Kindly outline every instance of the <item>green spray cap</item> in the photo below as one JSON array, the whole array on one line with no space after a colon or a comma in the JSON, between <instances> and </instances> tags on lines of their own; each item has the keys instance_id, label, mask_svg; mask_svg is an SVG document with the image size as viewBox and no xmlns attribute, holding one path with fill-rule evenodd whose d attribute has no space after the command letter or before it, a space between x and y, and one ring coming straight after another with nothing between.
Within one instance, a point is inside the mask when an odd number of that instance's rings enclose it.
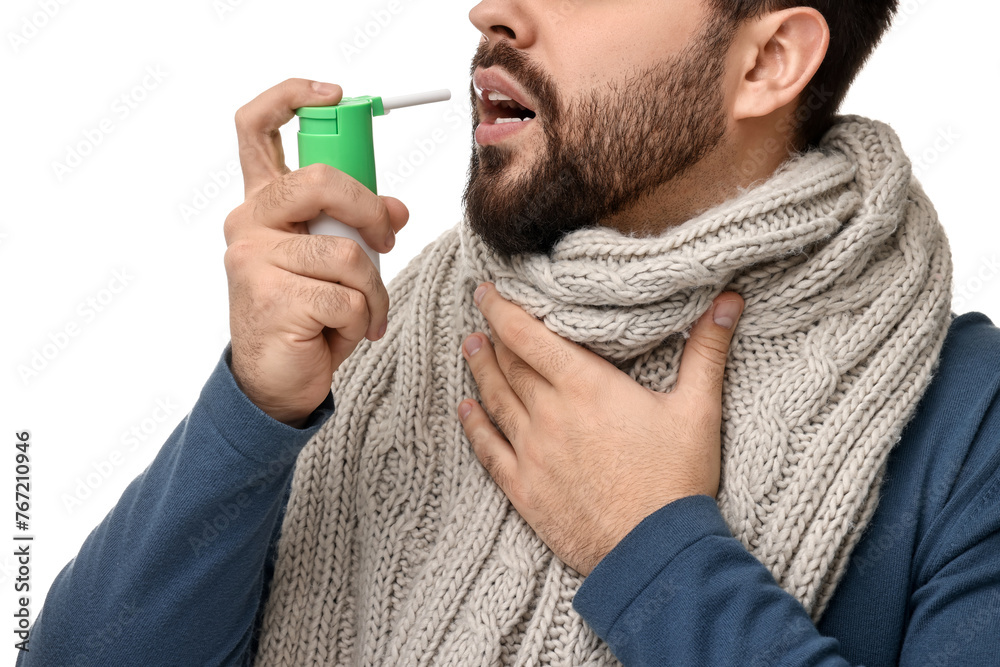
<instances>
[{"instance_id":1,"label":"green spray cap","mask_svg":"<svg viewBox=\"0 0 1000 667\"><path fill-rule=\"evenodd\" d=\"M316 163L325 163L346 173L362 183L373 192L377 192L374 158L372 120L374 116L385 115L381 97L362 96L342 99L338 105L322 107L303 107L295 110L300 119L298 142L300 168Z\"/></svg>"},{"instance_id":2,"label":"green spray cap","mask_svg":"<svg viewBox=\"0 0 1000 667\"><path fill-rule=\"evenodd\" d=\"M300 107L295 112L301 121L298 134L299 168L318 163L325 163L349 175L377 194L372 124L373 117L388 114L391 109L450 99L450 90L435 91L386 99L370 96L345 98L337 105L321 107ZM317 217L306 224L310 234L322 234L343 237L356 241L369 256L376 270L380 270L379 254L366 243L358 230L321 212Z\"/></svg>"},{"instance_id":3,"label":"green spray cap","mask_svg":"<svg viewBox=\"0 0 1000 667\"><path fill-rule=\"evenodd\" d=\"M380 97L366 96L343 98L338 105L319 107L301 107L294 112L300 119L300 129L298 133L299 168L321 162L343 171L368 187L372 192L377 193L372 124L372 117L386 115L392 109L450 99L450 91L440 90L426 93L400 96L384 100Z\"/></svg>"}]
</instances>

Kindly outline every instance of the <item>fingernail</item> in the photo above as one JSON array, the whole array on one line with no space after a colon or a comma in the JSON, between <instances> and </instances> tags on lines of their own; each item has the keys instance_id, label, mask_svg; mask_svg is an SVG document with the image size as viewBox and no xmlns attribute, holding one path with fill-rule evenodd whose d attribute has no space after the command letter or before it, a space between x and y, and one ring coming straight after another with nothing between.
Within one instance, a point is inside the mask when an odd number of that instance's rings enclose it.
<instances>
[{"instance_id":1,"label":"fingernail","mask_svg":"<svg viewBox=\"0 0 1000 667\"><path fill-rule=\"evenodd\" d=\"M472 410L471 406L467 403L463 403L459 408L459 413L460 419L464 421L468 417Z\"/></svg>"},{"instance_id":2,"label":"fingernail","mask_svg":"<svg viewBox=\"0 0 1000 667\"><path fill-rule=\"evenodd\" d=\"M328 95L332 94L337 90L333 84L317 82L313 82L311 85L312 89L316 92L323 95Z\"/></svg>"},{"instance_id":3,"label":"fingernail","mask_svg":"<svg viewBox=\"0 0 1000 667\"><path fill-rule=\"evenodd\" d=\"M714 320L716 324L726 329L732 329L741 312L741 306L739 302L735 301L724 301L716 306L713 315Z\"/></svg>"},{"instance_id":4,"label":"fingernail","mask_svg":"<svg viewBox=\"0 0 1000 667\"><path fill-rule=\"evenodd\" d=\"M482 346L482 342L478 336L472 336L466 340L465 345L466 352L471 356L480 350Z\"/></svg>"},{"instance_id":5,"label":"fingernail","mask_svg":"<svg viewBox=\"0 0 1000 667\"><path fill-rule=\"evenodd\" d=\"M479 305L481 301L487 290L487 285L480 285L477 289L474 294L474 300L477 306Z\"/></svg>"},{"instance_id":6,"label":"fingernail","mask_svg":"<svg viewBox=\"0 0 1000 667\"><path fill-rule=\"evenodd\" d=\"M391 250L394 245L395 240L395 236L394 231L390 230L387 235L385 239L386 246Z\"/></svg>"},{"instance_id":7,"label":"fingernail","mask_svg":"<svg viewBox=\"0 0 1000 667\"><path fill-rule=\"evenodd\" d=\"M382 338L382 337L385 333L387 329L388 323L387 319L380 328L377 334L377 338Z\"/></svg>"}]
</instances>

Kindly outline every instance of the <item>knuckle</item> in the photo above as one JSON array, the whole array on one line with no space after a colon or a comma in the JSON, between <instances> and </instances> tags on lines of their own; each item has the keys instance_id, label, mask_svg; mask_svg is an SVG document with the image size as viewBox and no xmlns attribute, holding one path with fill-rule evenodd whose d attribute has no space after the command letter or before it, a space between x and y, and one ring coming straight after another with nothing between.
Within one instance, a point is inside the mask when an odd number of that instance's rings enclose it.
<instances>
[{"instance_id":1,"label":"knuckle","mask_svg":"<svg viewBox=\"0 0 1000 667\"><path fill-rule=\"evenodd\" d=\"M388 310L388 303L389 299L387 291L379 273L372 266L372 270L369 271L366 286L367 293L374 295L379 299L386 311Z\"/></svg>"},{"instance_id":2,"label":"knuckle","mask_svg":"<svg viewBox=\"0 0 1000 667\"><path fill-rule=\"evenodd\" d=\"M241 132L246 125L247 113L247 104L237 109L234 115L234 121L237 131Z\"/></svg>"},{"instance_id":3,"label":"knuckle","mask_svg":"<svg viewBox=\"0 0 1000 667\"><path fill-rule=\"evenodd\" d=\"M537 417L537 423L549 426L556 426L567 423L567 411L560 405L551 401L539 401L532 406L532 418L534 422Z\"/></svg>"},{"instance_id":4,"label":"knuckle","mask_svg":"<svg viewBox=\"0 0 1000 667\"><path fill-rule=\"evenodd\" d=\"M287 280L269 273L265 273L254 282L253 292L254 304L260 313L271 313L287 301L288 288Z\"/></svg>"},{"instance_id":5,"label":"knuckle","mask_svg":"<svg viewBox=\"0 0 1000 667\"><path fill-rule=\"evenodd\" d=\"M543 340L539 352L540 362L540 370L554 374L564 374L573 361L571 353L547 340ZM585 378L577 373L572 376L582 383L585 383Z\"/></svg>"},{"instance_id":6,"label":"knuckle","mask_svg":"<svg viewBox=\"0 0 1000 667\"><path fill-rule=\"evenodd\" d=\"M364 197L371 192L359 182L352 178L343 178L341 181L341 189L343 194L348 200L352 206L356 207L360 205Z\"/></svg>"},{"instance_id":7,"label":"knuckle","mask_svg":"<svg viewBox=\"0 0 1000 667\"><path fill-rule=\"evenodd\" d=\"M299 170L305 178L306 184L312 188L322 189L327 187L337 176L337 170L333 167L324 163L317 162L307 166Z\"/></svg>"},{"instance_id":8,"label":"knuckle","mask_svg":"<svg viewBox=\"0 0 1000 667\"><path fill-rule=\"evenodd\" d=\"M513 345L518 346L523 346L533 341L533 335L529 327L524 324L518 324L510 327L508 334L508 338Z\"/></svg>"},{"instance_id":9,"label":"knuckle","mask_svg":"<svg viewBox=\"0 0 1000 667\"><path fill-rule=\"evenodd\" d=\"M263 186L254 197L254 212L255 216L261 212L279 208L293 199L296 184L300 178L297 172L291 172L280 177Z\"/></svg>"},{"instance_id":10,"label":"knuckle","mask_svg":"<svg viewBox=\"0 0 1000 667\"><path fill-rule=\"evenodd\" d=\"M323 237L295 234L284 239L276 244L275 250L287 254L291 259L293 264L301 267L305 272L315 275L329 260L330 253L326 245L322 243Z\"/></svg>"},{"instance_id":11,"label":"knuckle","mask_svg":"<svg viewBox=\"0 0 1000 667\"><path fill-rule=\"evenodd\" d=\"M367 318L368 309L367 305L367 301L364 295L356 290L348 290L345 296L346 308L352 313L356 315L360 318Z\"/></svg>"},{"instance_id":12,"label":"knuckle","mask_svg":"<svg viewBox=\"0 0 1000 667\"><path fill-rule=\"evenodd\" d=\"M327 313L344 313L349 307L349 300L343 289L330 285L310 285L300 287L296 295L296 299L313 304L318 309Z\"/></svg>"},{"instance_id":13,"label":"knuckle","mask_svg":"<svg viewBox=\"0 0 1000 667\"><path fill-rule=\"evenodd\" d=\"M585 398L592 398L596 396L596 388L584 377L578 374L574 374L567 378L565 388L568 394L578 400Z\"/></svg>"},{"instance_id":14,"label":"knuckle","mask_svg":"<svg viewBox=\"0 0 1000 667\"><path fill-rule=\"evenodd\" d=\"M257 252L255 244L248 240L238 240L229 245L224 254L224 264L228 274L240 273L244 269L256 258Z\"/></svg>"},{"instance_id":15,"label":"knuckle","mask_svg":"<svg viewBox=\"0 0 1000 667\"><path fill-rule=\"evenodd\" d=\"M223 225L223 234L228 246L232 243L241 224L241 205L229 213L225 219Z\"/></svg>"},{"instance_id":16,"label":"knuckle","mask_svg":"<svg viewBox=\"0 0 1000 667\"><path fill-rule=\"evenodd\" d=\"M513 417L513 412L501 401L499 396L494 395L489 403L494 406L490 412L491 417L499 430L510 440L516 439L517 431Z\"/></svg>"},{"instance_id":17,"label":"knuckle","mask_svg":"<svg viewBox=\"0 0 1000 667\"><path fill-rule=\"evenodd\" d=\"M375 196L369 199L371 202L372 208L371 215L373 219L377 221L379 225L383 225L391 228L391 222L389 210L384 200L381 197Z\"/></svg>"},{"instance_id":18,"label":"knuckle","mask_svg":"<svg viewBox=\"0 0 1000 667\"><path fill-rule=\"evenodd\" d=\"M350 239L338 238L336 254L339 264L351 271L359 271L363 270L365 260L369 260L367 254L357 241Z\"/></svg>"},{"instance_id":19,"label":"knuckle","mask_svg":"<svg viewBox=\"0 0 1000 667\"><path fill-rule=\"evenodd\" d=\"M705 358L715 363L724 362L728 354L728 346L722 341L708 337L702 339L695 344L696 350Z\"/></svg>"},{"instance_id":20,"label":"knuckle","mask_svg":"<svg viewBox=\"0 0 1000 667\"><path fill-rule=\"evenodd\" d=\"M508 381L516 393L529 403L534 401L535 395L534 383L531 371L527 364L520 360L514 360L507 372Z\"/></svg>"}]
</instances>

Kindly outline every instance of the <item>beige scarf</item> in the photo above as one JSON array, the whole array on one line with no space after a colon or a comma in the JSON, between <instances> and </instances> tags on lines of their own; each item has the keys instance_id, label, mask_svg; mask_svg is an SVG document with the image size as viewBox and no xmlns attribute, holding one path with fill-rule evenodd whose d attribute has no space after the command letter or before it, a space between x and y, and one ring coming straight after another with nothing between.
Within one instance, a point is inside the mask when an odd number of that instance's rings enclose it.
<instances>
[{"instance_id":1,"label":"beige scarf","mask_svg":"<svg viewBox=\"0 0 1000 667\"><path fill-rule=\"evenodd\" d=\"M646 387L667 393L674 384L687 330L720 292L733 289L747 303L731 346L723 396L722 475L718 504L733 534L818 621L875 506L886 459L931 379L950 320L952 265L947 239L890 126L863 118L842 116L817 149L789 159L768 181L656 238L633 238L603 227L570 232L550 254L497 258L461 223L428 246L390 283L390 332L379 342L364 341L333 377L336 413L308 443L298 458L256 665L618 665L618 661L571 606L583 577L557 559L524 522L478 462L455 412L464 397L481 398L459 346L471 332L491 330L471 299L478 283L492 280L504 297L516 302L558 334L599 353Z\"/></svg>"}]
</instances>

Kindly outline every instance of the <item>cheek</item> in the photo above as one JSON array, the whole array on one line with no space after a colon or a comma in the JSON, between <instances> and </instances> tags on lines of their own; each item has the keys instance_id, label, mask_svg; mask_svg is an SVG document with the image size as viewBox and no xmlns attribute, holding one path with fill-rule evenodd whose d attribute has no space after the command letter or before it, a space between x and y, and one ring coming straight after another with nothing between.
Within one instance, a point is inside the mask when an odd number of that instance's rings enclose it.
<instances>
[{"instance_id":1,"label":"cheek","mask_svg":"<svg viewBox=\"0 0 1000 667\"><path fill-rule=\"evenodd\" d=\"M706 19L703 0L620 0L616 2L579 3L564 0L555 2L552 11L540 17L540 23L549 26L538 42L554 45L540 56L564 95L575 98L580 90L596 90L601 96L613 93L612 84L620 81L629 73L638 74L661 62L681 53L698 33Z\"/></svg>"}]
</instances>

